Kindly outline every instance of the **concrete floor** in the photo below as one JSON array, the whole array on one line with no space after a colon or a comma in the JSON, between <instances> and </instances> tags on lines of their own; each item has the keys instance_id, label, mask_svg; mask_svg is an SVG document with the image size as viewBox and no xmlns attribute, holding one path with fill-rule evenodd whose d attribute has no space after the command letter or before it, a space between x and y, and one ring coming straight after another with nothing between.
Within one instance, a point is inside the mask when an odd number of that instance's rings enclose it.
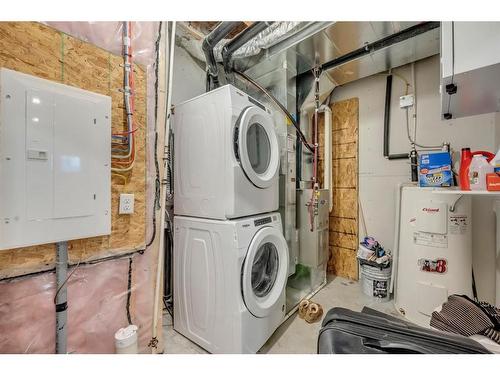
<instances>
[{"instance_id":1,"label":"concrete floor","mask_svg":"<svg viewBox=\"0 0 500 375\"><path fill-rule=\"evenodd\" d=\"M260 353L285 354L301 354L316 353L317 336L320 328L322 319L315 324L308 324L295 313L281 325L259 352ZM363 294L358 283L341 278L336 277L329 280L328 284L313 297L313 301L321 304L325 313L332 307L344 307L358 311L367 306L397 317L401 317L395 309L392 302L378 302ZM165 354L191 354L206 353L206 351L181 335L174 331L170 315L166 314L164 318L163 335L165 342Z\"/></svg>"}]
</instances>

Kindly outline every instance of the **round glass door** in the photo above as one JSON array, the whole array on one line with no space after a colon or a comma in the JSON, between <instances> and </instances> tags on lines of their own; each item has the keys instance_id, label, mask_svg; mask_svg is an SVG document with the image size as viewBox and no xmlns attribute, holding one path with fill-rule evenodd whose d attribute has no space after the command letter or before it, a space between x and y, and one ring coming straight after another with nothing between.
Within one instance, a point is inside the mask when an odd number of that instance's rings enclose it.
<instances>
[{"instance_id":1,"label":"round glass door","mask_svg":"<svg viewBox=\"0 0 500 375\"><path fill-rule=\"evenodd\" d=\"M259 247L255 256L254 262L252 266L252 273L251 278L252 290L257 297L262 298L269 294L276 280L279 267L279 262L278 253L275 245L270 242L266 242Z\"/></svg>"},{"instance_id":2,"label":"round glass door","mask_svg":"<svg viewBox=\"0 0 500 375\"><path fill-rule=\"evenodd\" d=\"M263 126L258 123L253 123L248 127L246 142L248 155L252 169L258 174L260 175L266 172L269 167L271 156L271 147L269 139Z\"/></svg>"},{"instance_id":3,"label":"round glass door","mask_svg":"<svg viewBox=\"0 0 500 375\"><path fill-rule=\"evenodd\" d=\"M279 169L279 147L271 116L261 109L256 107L248 107L243 111L239 124L238 149L242 168L249 179L254 185L260 188L265 188L269 187L277 176Z\"/></svg>"},{"instance_id":4,"label":"round glass door","mask_svg":"<svg viewBox=\"0 0 500 375\"><path fill-rule=\"evenodd\" d=\"M244 302L251 313L257 317L265 317L281 303L281 296L286 285L288 269L288 251L287 244L283 236L279 230L273 227L264 227L256 233L250 244L243 266L242 275L242 290Z\"/></svg>"}]
</instances>

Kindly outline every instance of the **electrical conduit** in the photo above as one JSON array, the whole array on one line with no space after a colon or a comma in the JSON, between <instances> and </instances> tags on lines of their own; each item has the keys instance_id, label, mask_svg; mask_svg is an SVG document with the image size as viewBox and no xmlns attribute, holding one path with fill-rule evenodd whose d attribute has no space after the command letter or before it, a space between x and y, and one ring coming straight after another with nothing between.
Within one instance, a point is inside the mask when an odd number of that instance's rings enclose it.
<instances>
[{"instance_id":1,"label":"electrical conduit","mask_svg":"<svg viewBox=\"0 0 500 375\"><path fill-rule=\"evenodd\" d=\"M134 134L138 129L134 127L133 114L135 109L134 96L134 91L135 87L134 82L133 69L132 48L131 44L132 26L131 22L124 22L123 27L123 46L124 68L124 99L127 121L127 127L128 131L120 133L114 133L112 138L117 139L126 140L126 143L114 143L115 146L121 146L126 145L127 149L115 148L111 149L113 153L112 158L115 159L113 163L120 166L111 168L112 172L126 172L131 170L134 164L136 151ZM117 155L116 153L126 153L123 155Z\"/></svg>"},{"instance_id":2,"label":"electrical conduit","mask_svg":"<svg viewBox=\"0 0 500 375\"><path fill-rule=\"evenodd\" d=\"M56 321L56 354L67 354L67 332L66 328L67 320L67 288L65 284L67 280L68 258L68 245L66 241L56 243L56 292L55 299Z\"/></svg>"}]
</instances>

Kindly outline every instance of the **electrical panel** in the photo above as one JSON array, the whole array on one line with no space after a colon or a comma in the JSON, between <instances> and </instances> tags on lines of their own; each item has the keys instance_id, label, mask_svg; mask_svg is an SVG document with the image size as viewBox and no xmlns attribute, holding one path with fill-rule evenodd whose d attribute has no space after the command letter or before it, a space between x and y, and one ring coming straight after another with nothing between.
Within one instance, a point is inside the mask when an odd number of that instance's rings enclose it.
<instances>
[{"instance_id":1,"label":"electrical panel","mask_svg":"<svg viewBox=\"0 0 500 375\"><path fill-rule=\"evenodd\" d=\"M2 68L0 72L0 250L110 234L111 228L111 103L110 97Z\"/></svg>"}]
</instances>

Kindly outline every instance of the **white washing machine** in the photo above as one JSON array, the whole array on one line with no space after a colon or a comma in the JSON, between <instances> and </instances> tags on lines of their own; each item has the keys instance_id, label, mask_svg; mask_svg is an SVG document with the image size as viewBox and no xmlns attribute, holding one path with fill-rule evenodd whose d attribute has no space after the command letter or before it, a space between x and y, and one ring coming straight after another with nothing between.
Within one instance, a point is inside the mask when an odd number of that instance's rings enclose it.
<instances>
[{"instance_id":1,"label":"white washing machine","mask_svg":"<svg viewBox=\"0 0 500 375\"><path fill-rule=\"evenodd\" d=\"M279 205L279 172L280 152L271 111L256 100L231 85L227 85L175 106L173 119L174 143L174 215L200 217L224 220L276 211Z\"/></svg>"},{"instance_id":2,"label":"white washing machine","mask_svg":"<svg viewBox=\"0 0 500 375\"><path fill-rule=\"evenodd\" d=\"M285 290L288 271L288 249L283 234L279 212L228 221L213 220L197 218L174 217L174 329L211 353L256 353L283 321L285 313Z\"/></svg>"}]
</instances>

